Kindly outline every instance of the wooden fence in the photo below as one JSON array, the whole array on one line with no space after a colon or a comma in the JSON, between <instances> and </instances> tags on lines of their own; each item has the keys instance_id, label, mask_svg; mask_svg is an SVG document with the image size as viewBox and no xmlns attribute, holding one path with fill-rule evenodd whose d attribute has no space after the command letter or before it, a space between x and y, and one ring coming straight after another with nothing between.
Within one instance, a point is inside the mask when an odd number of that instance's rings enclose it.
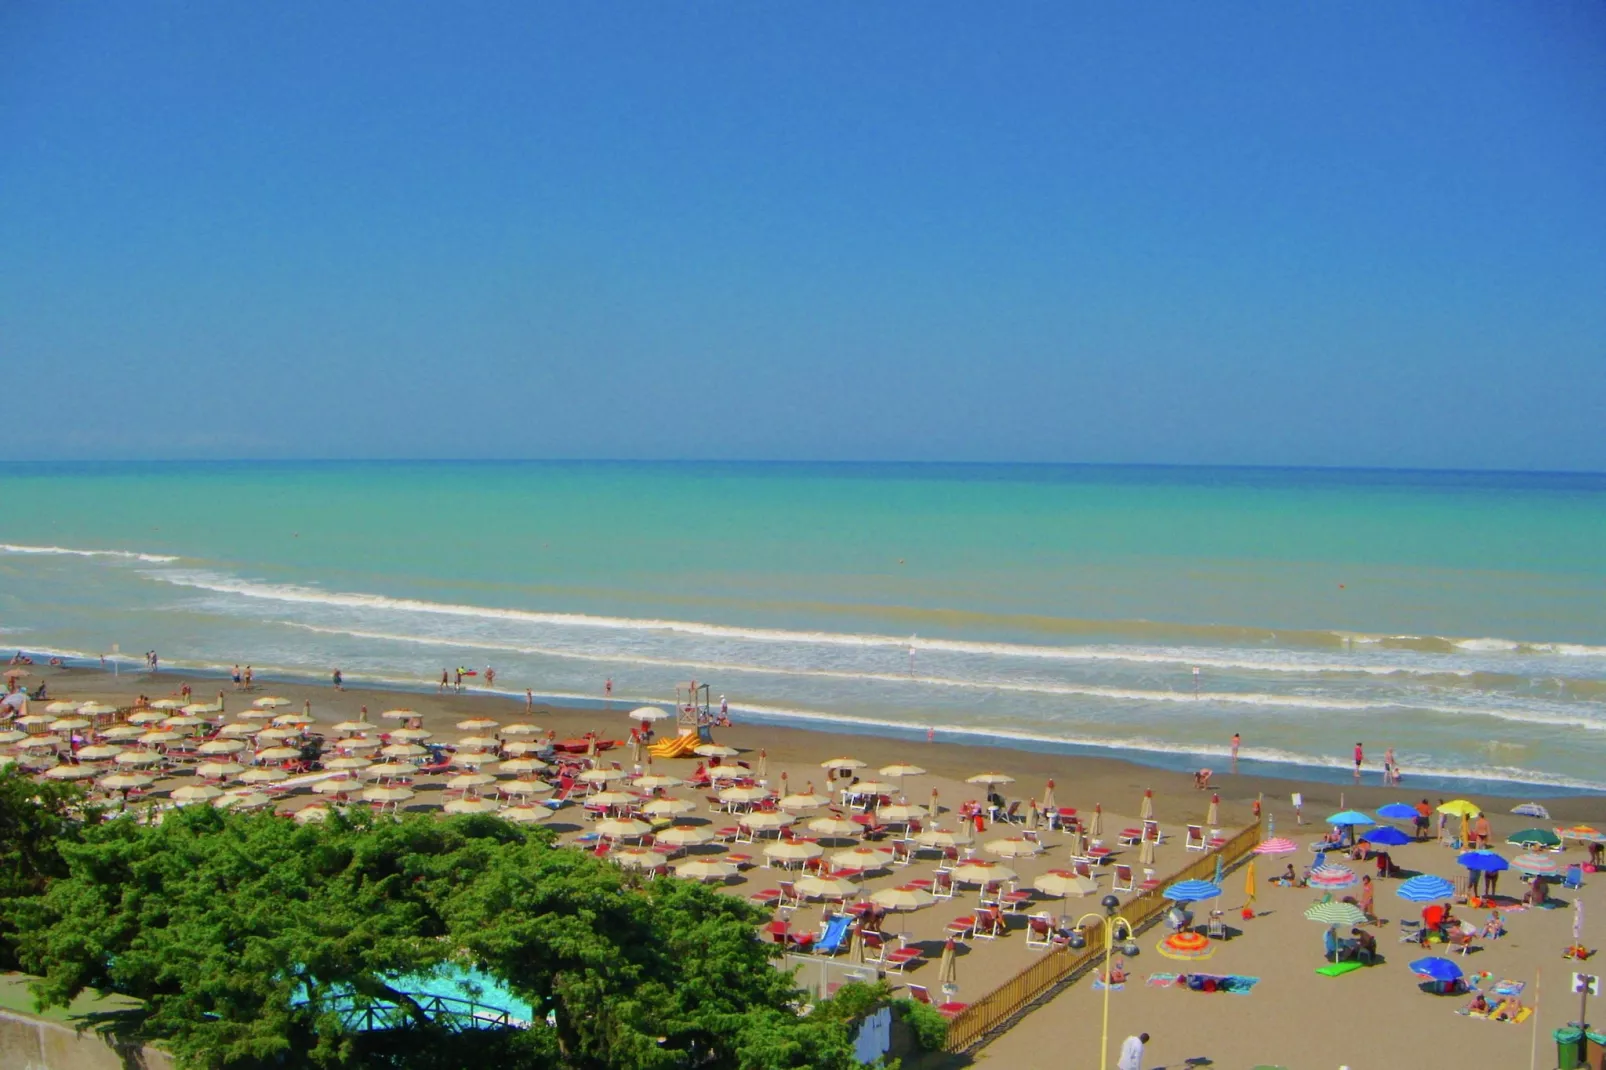
<instances>
[{"instance_id":1,"label":"wooden fence","mask_svg":"<svg viewBox=\"0 0 1606 1070\"><path fill-rule=\"evenodd\" d=\"M1009 980L968 1005L951 1020L945 1047L950 1052L963 1052L975 1046L1055 986L1098 963L1104 953L1103 921L1084 930L1088 944L1080 950L1057 946ZM1216 851L1207 852L1172 876L1170 883L1191 879L1209 879L1214 873L1218 855L1229 868L1251 853L1262 837L1258 823L1236 834ZM1163 887L1141 894L1123 906L1119 914L1139 930L1172 905L1162 896Z\"/></svg>"}]
</instances>

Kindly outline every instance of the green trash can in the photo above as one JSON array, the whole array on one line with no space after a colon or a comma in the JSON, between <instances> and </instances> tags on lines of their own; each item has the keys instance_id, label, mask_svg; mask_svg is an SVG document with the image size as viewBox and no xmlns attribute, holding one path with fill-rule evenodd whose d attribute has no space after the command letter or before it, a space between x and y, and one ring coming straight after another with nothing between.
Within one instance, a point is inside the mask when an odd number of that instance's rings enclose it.
<instances>
[{"instance_id":1,"label":"green trash can","mask_svg":"<svg viewBox=\"0 0 1606 1070\"><path fill-rule=\"evenodd\" d=\"M1583 1065L1585 1035L1583 1030L1572 1026L1557 1028L1553 1034L1557 1047L1557 1070L1579 1070Z\"/></svg>"}]
</instances>

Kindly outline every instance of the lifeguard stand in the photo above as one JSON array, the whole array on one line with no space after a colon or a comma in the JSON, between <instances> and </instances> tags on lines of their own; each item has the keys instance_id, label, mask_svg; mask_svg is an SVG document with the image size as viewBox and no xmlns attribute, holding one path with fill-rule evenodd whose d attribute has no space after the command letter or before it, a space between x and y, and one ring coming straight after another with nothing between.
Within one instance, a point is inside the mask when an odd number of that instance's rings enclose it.
<instances>
[{"instance_id":1,"label":"lifeguard stand","mask_svg":"<svg viewBox=\"0 0 1606 1070\"><path fill-rule=\"evenodd\" d=\"M710 704L710 689L708 684L693 680L676 685L676 710L678 734L684 735L694 731L703 742L712 742L711 729L712 720Z\"/></svg>"}]
</instances>

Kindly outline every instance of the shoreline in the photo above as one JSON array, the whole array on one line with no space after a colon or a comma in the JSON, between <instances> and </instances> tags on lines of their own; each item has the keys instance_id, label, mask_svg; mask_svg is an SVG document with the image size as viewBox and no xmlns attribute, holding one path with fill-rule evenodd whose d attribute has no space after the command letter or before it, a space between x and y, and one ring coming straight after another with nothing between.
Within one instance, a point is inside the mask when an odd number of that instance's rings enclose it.
<instances>
[{"instance_id":1,"label":"shoreline","mask_svg":"<svg viewBox=\"0 0 1606 1070\"><path fill-rule=\"evenodd\" d=\"M1193 787L1193 773L1200 763L1180 756L1168 764L1135 760L1124 754L1072 744L1042 743L1031 747L1004 734L984 739L939 729L930 743L923 730L819 720L788 723L787 718L755 714L747 721L740 706L731 707L737 723L716 730L719 739L746 751L770 750L771 762L784 762L789 754L814 754L829 748L831 736L854 740L839 749L885 751L959 778L982 769L998 768L1024 780L1018 790L1035 795L1026 778L1059 779L1063 795L1068 785L1081 802L1120 806L1146 789L1187 809L1203 809L1204 794ZM1293 829L1292 794L1302 794L1306 827L1315 828L1325 813L1347 807L1375 808L1386 801L1465 796L1545 804L1557 821L1598 821L1599 792L1490 781L1438 785L1426 777L1410 777L1396 787L1384 787L1373 770L1359 783L1317 766L1266 770L1267 763L1241 759L1238 773L1215 768L1212 787L1225 807L1247 820L1251 803L1262 797L1265 814ZM46 679L58 690L90 692L90 697L131 697L145 692L153 699L190 683L198 701L207 701L213 687L248 704L252 696L278 692L316 706L370 704L374 715L401 699L427 706L483 707L486 711L525 707L522 694L473 688L439 694L431 684L350 685L336 693L328 682L277 674L266 680L259 673L251 692L233 691L228 675L213 670L165 669L154 675L141 671L115 675L96 666L70 664L60 669L40 667L31 680ZM611 700L536 694L533 720L573 736L596 730L605 738L628 739L628 710L644 704L665 705L618 695ZM1521 791L1494 791L1500 783Z\"/></svg>"}]
</instances>

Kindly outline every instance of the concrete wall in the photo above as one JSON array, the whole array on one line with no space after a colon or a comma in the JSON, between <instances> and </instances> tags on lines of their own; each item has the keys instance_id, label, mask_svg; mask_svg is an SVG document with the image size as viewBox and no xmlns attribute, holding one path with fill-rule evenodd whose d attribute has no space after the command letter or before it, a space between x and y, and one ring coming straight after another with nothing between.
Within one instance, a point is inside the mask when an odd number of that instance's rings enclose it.
<instances>
[{"instance_id":1,"label":"concrete wall","mask_svg":"<svg viewBox=\"0 0 1606 1070\"><path fill-rule=\"evenodd\" d=\"M7 1070L173 1070L170 1056L153 1048L132 1046L121 1050L115 1049L92 1031L79 1032L71 1027L8 1011L0 1011L0 1068Z\"/></svg>"}]
</instances>

